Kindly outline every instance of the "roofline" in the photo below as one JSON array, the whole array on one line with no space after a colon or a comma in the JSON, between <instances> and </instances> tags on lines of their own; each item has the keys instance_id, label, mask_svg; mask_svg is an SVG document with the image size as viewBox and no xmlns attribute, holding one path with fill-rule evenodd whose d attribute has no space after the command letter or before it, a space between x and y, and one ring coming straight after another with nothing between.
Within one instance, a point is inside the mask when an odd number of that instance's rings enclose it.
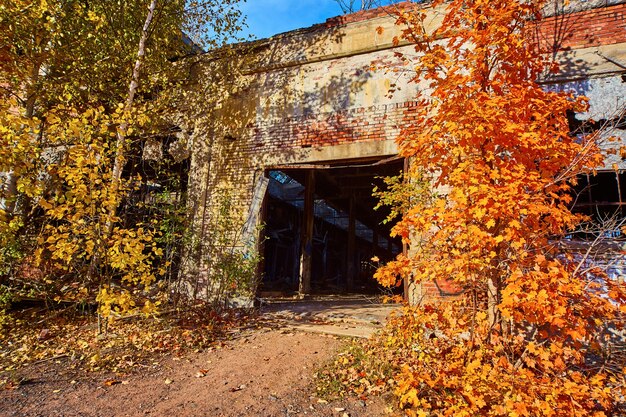
<instances>
[{"instance_id":1,"label":"roofline","mask_svg":"<svg viewBox=\"0 0 626 417\"><path fill-rule=\"evenodd\" d=\"M403 0L398 2L375 8L327 18L325 22L276 34L269 37L233 43L216 49L207 51L196 55L210 60L219 59L228 53L249 53L267 46L278 40L329 29L343 27L362 22L391 17L400 10L412 8L428 8L433 0L427 0L417 3L412 0ZM626 3L626 0L571 0L567 6L563 6L563 0L549 0L544 9L544 17L550 17L617 5Z\"/></svg>"}]
</instances>

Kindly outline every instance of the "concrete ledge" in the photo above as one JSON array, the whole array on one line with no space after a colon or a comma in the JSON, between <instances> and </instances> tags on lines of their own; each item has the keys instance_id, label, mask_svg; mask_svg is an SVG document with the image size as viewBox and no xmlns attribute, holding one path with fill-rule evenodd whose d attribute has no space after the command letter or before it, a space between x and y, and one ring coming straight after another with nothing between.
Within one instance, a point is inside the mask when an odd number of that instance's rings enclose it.
<instances>
[{"instance_id":1,"label":"concrete ledge","mask_svg":"<svg viewBox=\"0 0 626 417\"><path fill-rule=\"evenodd\" d=\"M395 140L391 140L346 143L338 145L296 149L292 149L279 153L263 155L259 165L265 168L270 168L277 165L292 164L321 163L325 161L336 161L397 155L398 151L398 147Z\"/></svg>"}]
</instances>

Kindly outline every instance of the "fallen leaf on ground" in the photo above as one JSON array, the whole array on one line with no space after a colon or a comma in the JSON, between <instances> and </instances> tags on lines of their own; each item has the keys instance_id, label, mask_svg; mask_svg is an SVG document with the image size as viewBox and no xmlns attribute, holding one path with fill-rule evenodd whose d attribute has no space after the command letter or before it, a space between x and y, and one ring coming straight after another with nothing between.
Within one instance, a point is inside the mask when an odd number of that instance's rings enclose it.
<instances>
[{"instance_id":1,"label":"fallen leaf on ground","mask_svg":"<svg viewBox=\"0 0 626 417\"><path fill-rule=\"evenodd\" d=\"M205 369L201 369L196 373L195 377L198 378L204 377L209 371Z\"/></svg>"},{"instance_id":2,"label":"fallen leaf on ground","mask_svg":"<svg viewBox=\"0 0 626 417\"><path fill-rule=\"evenodd\" d=\"M107 380L106 380L102 383L106 386L111 386L115 385L120 384L123 382L119 380L109 379Z\"/></svg>"}]
</instances>

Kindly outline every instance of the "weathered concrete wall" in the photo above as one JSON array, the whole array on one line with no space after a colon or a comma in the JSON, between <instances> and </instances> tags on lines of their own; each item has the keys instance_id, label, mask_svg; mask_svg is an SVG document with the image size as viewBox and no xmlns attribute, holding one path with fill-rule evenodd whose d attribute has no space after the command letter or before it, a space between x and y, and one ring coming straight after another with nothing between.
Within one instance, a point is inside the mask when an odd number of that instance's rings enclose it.
<instances>
[{"instance_id":1,"label":"weathered concrete wall","mask_svg":"<svg viewBox=\"0 0 626 417\"><path fill-rule=\"evenodd\" d=\"M417 104L414 100L416 91L425 86L410 82L415 73L403 70L394 54L398 52L410 56L416 52L407 42L394 45L393 38L400 33L390 10L377 9L328 20L323 24L239 46L230 51L208 54L196 60L190 78L184 129L193 130L189 145L192 152L190 192L195 225L201 237L211 225L211 216L220 190L230 190L237 202L242 224L252 215L250 208L255 186L267 168L283 165L392 155L398 152L395 142L402 126L409 126ZM591 4L594 8L563 16L556 15L545 19L539 26L538 37L540 44L558 44L563 70L559 76L545 81L553 88L571 88L591 96L591 110L582 119L610 112L614 105L623 107L624 85L622 75L626 58L626 1L612 1L610 5ZM430 10L426 25L432 29L441 22L442 10ZM193 260L198 266L203 263L201 253ZM427 292L437 294L438 289L426 288Z\"/></svg>"}]
</instances>

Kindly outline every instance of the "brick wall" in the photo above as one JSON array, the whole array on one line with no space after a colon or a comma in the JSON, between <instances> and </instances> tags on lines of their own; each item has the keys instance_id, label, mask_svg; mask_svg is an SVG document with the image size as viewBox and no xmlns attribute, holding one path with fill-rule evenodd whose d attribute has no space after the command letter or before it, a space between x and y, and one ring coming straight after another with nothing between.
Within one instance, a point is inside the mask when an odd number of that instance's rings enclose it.
<instances>
[{"instance_id":1,"label":"brick wall","mask_svg":"<svg viewBox=\"0 0 626 417\"><path fill-rule=\"evenodd\" d=\"M368 53L359 57L349 56L318 61L314 64L297 64L308 69L300 71L296 67L267 69L266 73L251 71L241 82L252 85L245 95L251 115L247 116L232 140L219 133L204 154L194 151L196 169L210 159L210 165L206 170L208 176L192 185L199 197L208 190L229 186L236 192L241 215L245 217L248 213L255 180L260 172L271 166L264 162L269 155L282 154L280 162L284 164L304 162L297 157L300 151L349 144L379 142L393 140L413 117L419 103L411 100L413 96L410 89L404 88L403 95L397 94L391 99L377 96L366 105L362 96L354 95L352 83L355 71L380 58L376 53ZM554 44L555 35L561 49L575 49L626 42L626 28L624 20L626 4L618 4L609 7L597 8L568 15L549 17L539 23L538 37L544 46ZM332 111L320 111L324 99L315 100L305 111L301 103L294 103L328 84L328 79L320 76L334 70L345 89L350 90L348 100L340 99L337 103L348 103L345 107L335 106ZM388 10L374 9L332 19L325 23L328 27L366 21L375 18L388 16ZM421 292L433 297L446 297L458 290L444 282L422 284ZM372 71L358 86L359 91L369 88L383 88L375 82L385 77L394 79L395 75ZM205 200L199 199L200 204L216 206L209 193ZM268 100L278 111L267 111L264 102ZM287 88L297 91L290 96L279 93ZM303 86L303 77L310 81L309 91ZM299 110L281 112L282 106ZM278 92L275 96L263 89ZM196 222L201 221L202 214L198 214ZM267 83L267 78L273 79L273 84ZM233 111L242 104L237 102ZM393 57L393 49L387 53ZM211 213L210 209L199 213ZM370 28L374 31L377 23ZM267 97L265 101L258 97Z\"/></svg>"},{"instance_id":2,"label":"brick wall","mask_svg":"<svg viewBox=\"0 0 626 417\"><path fill-rule=\"evenodd\" d=\"M246 146L250 152L267 152L286 147L298 148L303 147L335 145L348 142L389 139L395 137L399 123L411 120L411 113L417 106L417 102L406 102L360 107L326 113L268 119L258 118L246 126L249 142ZM538 25L539 37L544 45L548 42L553 43L557 37L561 49L575 49L626 42L626 3L579 12L563 16L553 16L545 19ZM389 11L379 8L330 19L329 24L350 23L388 15Z\"/></svg>"},{"instance_id":3,"label":"brick wall","mask_svg":"<svg viewBox=\"0 0 626 417\"><path fill-rule=\"evenodd\" d=\"M561 49L575 49L626 42L626 3L598 7L588 10L551 16L543 19L539 25L539 37L544 47L554 45L555 41ZM359 22L392 15L395 11L417 6L413 3L407 2L401 2L391 6L361 11L343 16L339 16L328 19L324 25L330 27Z\"/></svg>"},{"instance_id":4,"label":"brick wall","mask_svg":"<svg viewBox=\"0 0 626 417\"><path fill-rule=\"evenodd\" d=\"M254 122L247 125L249 140L244 146L248 152L272 152L287 148L301 148L329 146L362 141L370 141L395 139L405 121L409 120L417 107L417 101L356 108L348 110L307 116L293 117L280 120Z\"/></svg>"},{"instance_id":5,"label":"brick wall","mask_svg":"<svg viewBox=\"0 0 626 417\"><path fill-rule=\"evenodd\" d=\"M553 44L561 50L577 49L604 45L608 45L626 42L626 3L606 7L602 7L570 14L552 16L544 19L540 23L538 29L538 38L541 43L542 50L552 51Z\"/></svg>"},{"instance_id":6,"label":"brick wall","mask_svg":"<svg viewBox=\"0 0 626 417\"><path fill-rule=\"evenodd\" d=\"M327 27L332 27L344 24L360 22L376 18L388 16L399 10L416 6L416 4L408 1L403 1L389 6L360 11L346 15L338 16L327 19L324 25Z\"/></svg>"},{"instance_id":7,"label":"brick wall","mask_svg":"<svg viewBox=\"0 0 626 417\"><path fill-rule=\"evenodd\" d=\"M411 113L415 108L417 102L404 102L375 106L362 107L322 114L292 117L275 120L258 120L247 125L247 136L251 139L247 145L249 152L261 151L270 152L287 147L294 148L337 145L342 143L395 138L401 123L411 119ZM562 49L575 49L626 42L626 3L602 8L598 8L563 16L552 16L539 23L539 37L544 48L557 42ZM331 19L329 24L350 23L387 15L388 11L380 9L373 9Z\"/></svg>"}]
</instances>

